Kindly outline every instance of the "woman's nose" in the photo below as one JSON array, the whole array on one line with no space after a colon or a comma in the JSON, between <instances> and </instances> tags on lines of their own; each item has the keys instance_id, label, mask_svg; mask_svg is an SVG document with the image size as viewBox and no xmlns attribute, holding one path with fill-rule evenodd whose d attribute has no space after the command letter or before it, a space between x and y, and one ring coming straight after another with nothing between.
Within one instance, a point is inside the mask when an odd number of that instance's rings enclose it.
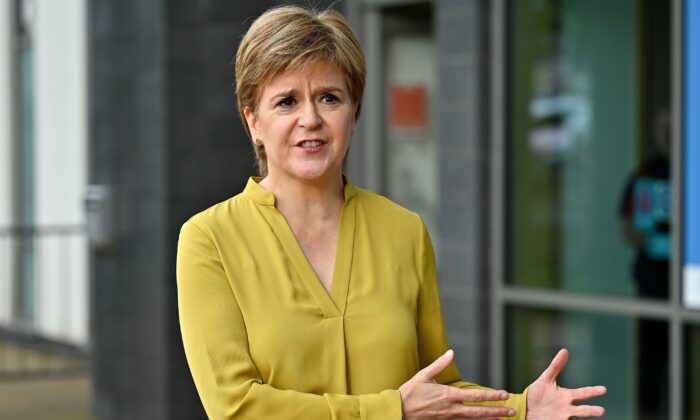
<instances>
[{"instance_id":1,"label":"woman's nose","mask_svg":"<svg viewBox=\"0 0 700 420\"><path fill-rule=\"evenodd\" d=\"M302 113L299 119L299 125L304 127L308 129L312 129L318 127L321 123L321 118L318 112L316 105L312 102L307 102L302 109Z\"/></svg>"}]
</instances>

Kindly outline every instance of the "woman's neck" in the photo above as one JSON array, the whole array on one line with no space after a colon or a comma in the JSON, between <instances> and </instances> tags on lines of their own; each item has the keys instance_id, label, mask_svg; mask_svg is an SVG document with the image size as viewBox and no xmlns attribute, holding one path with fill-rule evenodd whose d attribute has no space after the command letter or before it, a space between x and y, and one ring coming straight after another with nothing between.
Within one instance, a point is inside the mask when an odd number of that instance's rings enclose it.
<instances>
[{"instance_id":1,"label":"woman's neck","mask_svg":"<svg viewBox=\"0 0 700 420\"><path fill-rule=\"evenodd\" d=\"M319 221L331 219L337 219L344 203L343 183L342 174L338 176L312 182L305 182L301 180L285 180L281 182L271 176L264 178L258 185L274 194L277 208L288 220L292 219L297 221L302 220Z\"/></svg>"}]
</instances>

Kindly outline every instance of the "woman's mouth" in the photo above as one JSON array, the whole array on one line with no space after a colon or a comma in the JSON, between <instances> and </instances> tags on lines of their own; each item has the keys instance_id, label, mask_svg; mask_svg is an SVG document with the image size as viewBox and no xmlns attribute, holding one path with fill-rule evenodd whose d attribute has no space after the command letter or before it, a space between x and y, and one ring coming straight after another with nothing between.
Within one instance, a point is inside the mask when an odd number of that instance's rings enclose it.
<instances>
[{"instance_id":1,"label":"woman's mouth","mask_svg":"<svg viewBox=\"0 0 700 420\"><path fill-rule=\"evenodd\" d=\"M300 143L300 147L305 148L313 148L321 146L323 144L321 141L317 140L307 140L309 141L304 141Z\"/></svg>"},{"instance_id":2,"label":"woman's mouth","mask_svg":"<svg viewBox=\"0 0 700 420\"><path fill-rule=\"evenodd\" d=\"M325 141L314 139L316 140L305 140L298 143L297 146L307 153L317 153L321 151L325 145Z\"/></svg>"}]
</instances>

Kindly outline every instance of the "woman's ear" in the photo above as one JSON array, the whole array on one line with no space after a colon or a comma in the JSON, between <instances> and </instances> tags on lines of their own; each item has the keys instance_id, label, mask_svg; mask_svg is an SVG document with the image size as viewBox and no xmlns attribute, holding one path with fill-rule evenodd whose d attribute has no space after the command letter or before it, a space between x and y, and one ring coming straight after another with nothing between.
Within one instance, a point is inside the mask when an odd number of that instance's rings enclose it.
<instances>
[{"instance_id":1,"label":"woman's ear","mask_svg":"<svg viewBox=\"0 0 700 420\"><path fill-rule=\"evenodd\" d=\"M244 110L244 114L248 128L251 134L251 137L254 139L260 137L257 128L257 119L254 113L251 108L247 107Z\"/></svg>"}]
</instances>

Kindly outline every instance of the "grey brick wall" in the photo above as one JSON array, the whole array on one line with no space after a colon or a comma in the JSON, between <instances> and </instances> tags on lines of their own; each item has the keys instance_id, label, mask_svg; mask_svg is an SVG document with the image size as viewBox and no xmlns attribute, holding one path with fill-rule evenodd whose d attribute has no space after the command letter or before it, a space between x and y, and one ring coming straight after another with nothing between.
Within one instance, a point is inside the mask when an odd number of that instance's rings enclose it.
<instances>
[{"instance_id":1,"label":"grey brick wall","mask_svg":"<svg viewBox=\"0 0 700 420\"><path fill-rule=\"evenodd\" d=\"M443 309L451 345L455 350L457 363L464 380L482 383L487 381L489 331L488 326L488 164L489 160L487 122L488 87L486 46L488 25L487 2L480 0L436 0L435 5L435 34L438 52L439 108L438 136L440 143L440 186L441 190L439 252L438 256Z\"/></svg>"},{"instance_id":2,"label":"grey brick wall","mask_svg":"<svg viewBox=\"0 0 700 420\"><path fill-rule=\"evenodd\" d=\"M169 389L165 386L169 346L167 340L167 307L164 283L167 271L166 250L163 245L167 237L164 193L167 185L166 126L166 75L164 2L153 2L95 0L90 3L90 93L91 113L90 182L110 185L116 194L120 243L118 250L110 254L95 254L93 260L93 326L94 403L96 416L107 419L146 418L165 419Z\"/></svg>"}]
</instances>

